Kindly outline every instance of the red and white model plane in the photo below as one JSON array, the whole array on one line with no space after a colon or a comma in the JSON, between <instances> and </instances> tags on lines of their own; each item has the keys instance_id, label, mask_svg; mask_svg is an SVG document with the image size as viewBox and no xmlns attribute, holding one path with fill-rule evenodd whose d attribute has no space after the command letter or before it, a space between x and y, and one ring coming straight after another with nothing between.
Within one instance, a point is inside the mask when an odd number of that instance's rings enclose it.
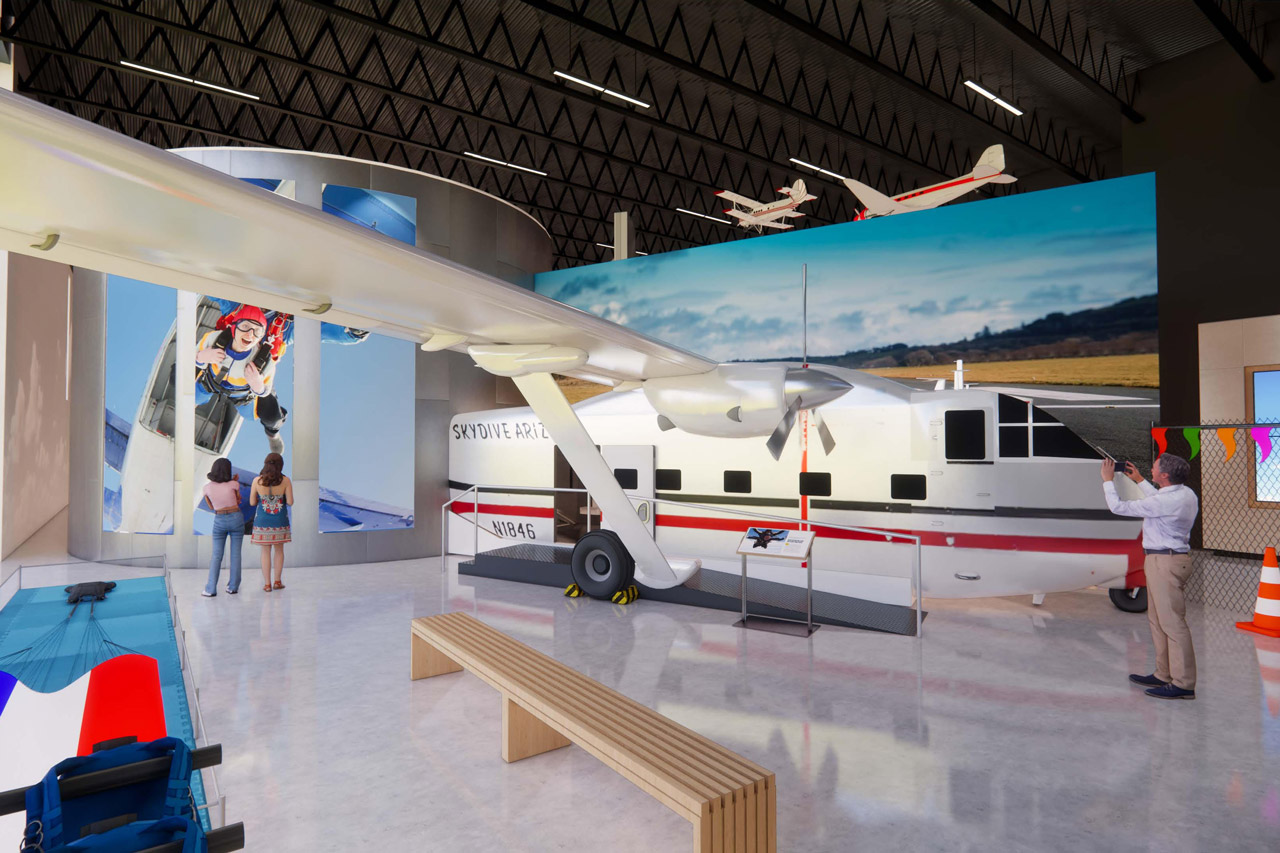
<instances>
[{"instance_id":1,"label":"red and white model plane","mask_svg":"<svg viewBox=\"0 0 1280 853\"><path fill-rule=\"evenodd\" d=\"M725 213L738 219L741 227L755 229L762 232L765 227L782 230L791 229L793 225L779 220L803 216L796 208L803 202L816 199L816 196L807 193L807 189L803 180L797 180L793 186L778 189L786 198L767 203L759 202L729 191L720 191L715 194L736 206L725 210Z\"/></svg>"},{"instance_id":2,"label":"red and white model plane","mask_svg":"<svg viewBox=\"0 0 1280 853\"><path fill-rule=\"evenodd\" d=\"M1004 173L1005 163L1002 145L994 145L985 150L972 171L966 175L930 186L916 189L894 197L886 196L868 185L850 178L843 179L844 184L864 206L854 221L876 217L933 208L953 200L988 183L1011 183L1016 181L1016 177Z\"/></svg>"}]
</instances>

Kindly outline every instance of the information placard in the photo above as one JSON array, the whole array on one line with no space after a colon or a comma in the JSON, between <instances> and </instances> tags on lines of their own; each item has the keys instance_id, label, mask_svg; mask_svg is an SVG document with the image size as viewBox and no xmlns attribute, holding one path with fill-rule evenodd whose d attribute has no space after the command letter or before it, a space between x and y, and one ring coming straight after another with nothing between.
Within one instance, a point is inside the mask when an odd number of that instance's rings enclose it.
<instances>
[{"instance_id":1,"label":"information placard","mask_svg":"<svg viewBox=\"0 0 1280 853\"><path fill-rule=\"evenodd\" d=\"M813 531L805 531L758 527L749 528L738 546L737 553L746 556L757 555L802 560L807 559L815 535Z\"/></svg>"}]
</instances>

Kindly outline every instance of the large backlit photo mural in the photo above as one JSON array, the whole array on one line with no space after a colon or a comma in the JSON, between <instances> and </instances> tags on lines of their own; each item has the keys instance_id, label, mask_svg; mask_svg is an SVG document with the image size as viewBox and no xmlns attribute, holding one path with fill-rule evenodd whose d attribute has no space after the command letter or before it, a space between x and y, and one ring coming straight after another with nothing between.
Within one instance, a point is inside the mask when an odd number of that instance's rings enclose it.
<instances>
[{"instance_id":1,"label":"large backlit photo mural","mask_svg":"<svg viewBox=\"0 0 1280 853\"><path fill-rule=\"evenodd\" d=\"M170 535L173 531L174 502L175 356L176 291L118 276L108 276L105 360L105 402L103 510L103 531Z\"/></svg>"},{"instance_id":2,"label":"large backlit photo mural","mask_svg":"<svg viewBox=\"0 0 1280 853\"><path fill-rule=\"evenodd\" d=\"M802 356L801 267L807 264L809 360L869 371L915 383L951 378L956 359L964 360L968 382L1032 385L1067 407L1077 392L1101 394L1130 407L1102 427L1080 423L1075 412L1073 426L1119 453L1148 455L1145 425L1158 414L1155 175L1145 174L749 239L539 274L534 285L539 293L719 361L798 359ZM835 183L810 189L828 194L847 191Z\"/></svg>"}]
</instances>

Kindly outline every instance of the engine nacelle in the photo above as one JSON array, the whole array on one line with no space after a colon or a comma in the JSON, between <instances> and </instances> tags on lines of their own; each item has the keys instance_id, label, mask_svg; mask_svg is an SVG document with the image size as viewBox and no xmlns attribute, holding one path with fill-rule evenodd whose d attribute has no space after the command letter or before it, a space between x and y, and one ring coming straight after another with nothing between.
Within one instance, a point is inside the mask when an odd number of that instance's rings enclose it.
<instances>
[{"instance_id":1,"label":"engine nacelle","mask_svg":"<svg viewBox=\"0 0 1280 853\"><path fill-rule=\"evenodd\" d=\"M642 385L648 402L676 427L692 434L722 437L769 436L778 426L793 403L800 400L799 409L812 409L838 398L852 387L847 381L816 368L797 368L776 364L723 364L704 374L646 380Z\"/></svg>"}]
</instances>

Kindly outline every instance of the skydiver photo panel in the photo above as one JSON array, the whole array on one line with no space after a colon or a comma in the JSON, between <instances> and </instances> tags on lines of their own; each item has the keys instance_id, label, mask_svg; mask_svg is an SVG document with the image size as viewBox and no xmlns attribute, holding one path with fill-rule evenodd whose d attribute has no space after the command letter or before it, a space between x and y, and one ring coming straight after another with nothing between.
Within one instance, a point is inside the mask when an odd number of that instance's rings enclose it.
<instances>
[{"instance_id":1,"label":"skydiver photo panel","mask_svg":"<svg viewBox=\"0 0 1280 853\"><path fill-rule=\"evenodd\" d=\"M195 413L195 483L204 484L216 459L227 458L241 491L241 510L245 519L254 517L249 504L249 488L254 478L263 470L268 454L279 454L283 460L283 473L291 474L293 386L292 350L295 320L291 314L264 307L200 295L197 305L195 351L188 355L196 372ZM196 535L207 535L213 530L214 512L199 490L195 492L200 500L193 516Z\"/></svg>"},{"instance_id":2,"label":"skydiver photo panel","mask_svg":"<svg viewBox=\"0 0 1280 853\"><path fill-rule=\"evenodd\" d=\"M173 533L176 330L176 290L113 275L107 277L107 315L106 319L103 502L102 530L110 532L161 534Z\"/></svg>"}]
</instances>

